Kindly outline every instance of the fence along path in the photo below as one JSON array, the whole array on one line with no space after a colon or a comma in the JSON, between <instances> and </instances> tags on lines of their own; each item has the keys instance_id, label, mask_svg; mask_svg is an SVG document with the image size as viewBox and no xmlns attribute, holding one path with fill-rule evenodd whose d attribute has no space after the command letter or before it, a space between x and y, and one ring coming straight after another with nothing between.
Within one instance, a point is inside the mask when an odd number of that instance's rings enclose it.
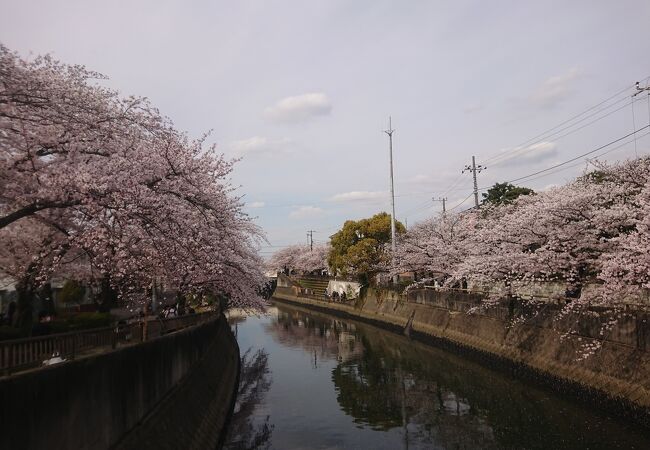
<instances>
[{"instance_id":1,"label":"fence along path","mask_svg":"<svg viewBox=\"0 0 650 450\"><path fill-rule=\"evenodd\" d=\"M81 354L114 349L118 346L139 343L185 328L201 324L215 317L216 313L208 312L165 319L150 319L131 323L124 326L99 328L75 332L56 334L31 338L4 341L0 341L0 376L40 366L50 360L59 362L73 359Z\"/></svg>"}]
</instances>

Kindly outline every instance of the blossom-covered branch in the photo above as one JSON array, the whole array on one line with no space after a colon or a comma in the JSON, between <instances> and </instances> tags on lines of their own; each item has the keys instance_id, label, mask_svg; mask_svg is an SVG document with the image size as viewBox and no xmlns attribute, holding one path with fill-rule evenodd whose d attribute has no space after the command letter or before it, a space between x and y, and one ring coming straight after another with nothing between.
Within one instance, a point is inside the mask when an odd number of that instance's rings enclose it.
<instances>
[{"instance_id":1,"label":"blossom-covered branch","mask_svg":"<svg viewBox=\"0 0 650 450\"><path fill-rule=\"evenodd\" d=\"M154 277L164 278L168 285L184 291L210 290L220 292L237 304L255 302L255 288L263 283L262 262L255 250L262 236L261 231L242 210L242 204L227 181L234 164L205 144L205 137L193 141L180 132L145 99L133 97L123 98L116 92L100 86L96 81L104 77L81 66L66 66L46 56L27 62L0 45L0 238L3 244L0 254L0 269L31 285L38 285L55 272L67 272L93 279L110 278L112 284L131 299L142 298Z\"/></svg>"}]
</instances>

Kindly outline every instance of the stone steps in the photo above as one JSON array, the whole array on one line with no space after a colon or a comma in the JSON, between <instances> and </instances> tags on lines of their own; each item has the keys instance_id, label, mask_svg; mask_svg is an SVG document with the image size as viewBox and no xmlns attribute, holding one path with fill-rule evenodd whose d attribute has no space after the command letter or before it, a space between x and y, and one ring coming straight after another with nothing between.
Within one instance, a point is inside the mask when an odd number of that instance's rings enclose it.
<instances>
[{"instance_id":1,"label":"stone steps","mask_svg":"<svg viewBox=\"0 0 650 450\"><path fill-rule=\"evenodd\" d=\"M311 290L314 295L319 297L323 296L330 281L326 279L316 279L300 278L295 281L302 287Z\"/></svg>"}]
</instances>

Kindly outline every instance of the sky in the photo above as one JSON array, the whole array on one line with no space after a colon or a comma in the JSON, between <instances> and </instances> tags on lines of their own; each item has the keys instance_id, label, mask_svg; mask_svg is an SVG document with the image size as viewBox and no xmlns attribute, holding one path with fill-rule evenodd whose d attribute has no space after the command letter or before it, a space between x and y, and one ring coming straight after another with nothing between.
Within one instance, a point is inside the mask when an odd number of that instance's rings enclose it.
<instances>
[{"instance_id":1,"label":"sky","mask_svg":"<svg viewBox=\"0 0 650 450\"><path fill-rule=\"evenodd\" d=\"M647 0L535 1L397 1L375 0L284 1L132 0L128 1L62 0L58 1L0 0L0 42L28 59L45 52L66 63L82 64L109 77L107 84L125 95L145 96L190 137L210 131L209 141L228 157L240 158L231 177L247 211L266 232L265 257L285 245L307 242L307 230L314 230L314 242L324 242L348 219L358 219L389 210L388 117L392 116L396 218L410 225L440 212L439 197L447 197L447 207L458 211L472 206L472 175L461 170L475 158L486 169L476 174L481 192L496 182L515 180L576 158L569 164L514 182L540 191L571 180L590 166L583 156L615 161L649 153L650 98L645 91L633 98L636 80L645 88L650 76L650 4ZM593 152L597 148L639 130L636 134Z\"/></svg>"}]
</instances>

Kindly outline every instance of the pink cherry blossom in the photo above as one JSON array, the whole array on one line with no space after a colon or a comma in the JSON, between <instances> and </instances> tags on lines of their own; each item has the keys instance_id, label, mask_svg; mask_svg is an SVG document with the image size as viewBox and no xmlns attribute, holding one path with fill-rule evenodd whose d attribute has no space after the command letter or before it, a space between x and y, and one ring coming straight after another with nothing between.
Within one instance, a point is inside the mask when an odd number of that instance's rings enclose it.
<instances>
[{"instance_id":1,"label":"pink cherry blossom","mask_svg":"<svg viewBox=\"0 0 650 450\"><path fill-rule=\"evenodd\" d=\"M294 245L286 247L276 252L267 263L267 267L271 270L275 271L292 270L301 274L305 274L317 271L328 270L327 257L330 250L329 244L319 244L312 247L311 249L309 245Z\"/></svg>"},{"instance_id":2,"label":"pink cherry blossom","mask_svg":"<svg viewBox=\"0 0 650 450\"><path fill-rule=\"evenodd\" d=\"M597 163L597 170L563 186L533 195L523 196L511 204L486 207L457 214L449 214L431 219L415 225L400 240L396 257L397 265L391 272L415 271L444 278L448 287L464 281L471 285L485 286L495 293L484 300L487 306L506 293L518 294L512 285L553 282L564 286L565 290L554 298L539 298L544 302L562 302L564 306L557 316L558 326L565 335L574 333L585 316L600 317L603 337L613 327L625 304L642 304L647 301L650 284L650 158L646 157L610 166ZM590 354L598 348L599 343L587 342L584 354Z\"/></svg>"},{"instance_id":3,"label":"pink cherry blossom","mask_svg":"<svg viewBox=\"0 0 650 450\"><path fill-rule=\"evenodd\" d=\"M228 160L206 143L207 135L193 141L180 132L145 99L133 97L124 98L98 83L103 77L80 66L66 66L47 56L25 61L4 47L0 47L0 238L3 243L0 253L0 270L38 285L56 272L93 280L108 276L113 284L132 300L143 299L154 278L163 279L166 286L186 292L214 291L227 295L233 304L256 304L255 288L264 282L257 246L263 238L261 231L242 210L243 205L228 180L235 161Z\"/></svg>"}]
</instances>

